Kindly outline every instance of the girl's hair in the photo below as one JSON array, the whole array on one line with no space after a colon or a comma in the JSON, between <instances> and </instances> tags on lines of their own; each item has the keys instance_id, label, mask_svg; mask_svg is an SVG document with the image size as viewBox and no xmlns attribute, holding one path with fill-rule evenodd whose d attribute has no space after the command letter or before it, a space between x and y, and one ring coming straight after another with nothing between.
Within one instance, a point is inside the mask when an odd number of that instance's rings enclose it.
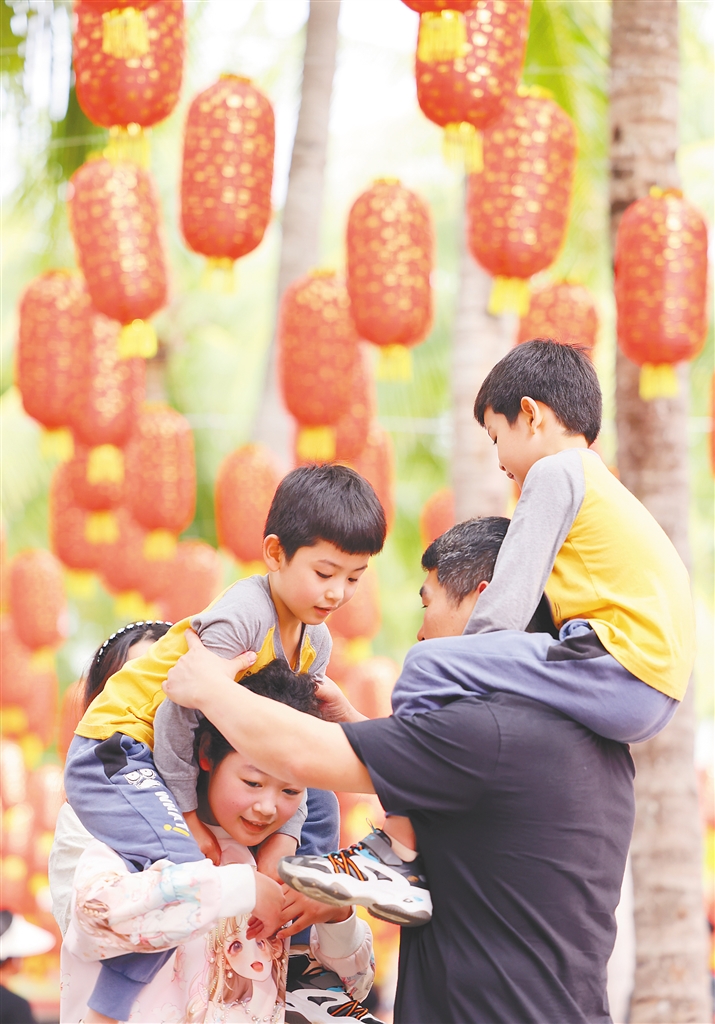
<instances>
[{"instance_id":1,"label":"girl's hair","mask_svg":"<svg viewBox=\"0 0 715 1024\"><path fill-rule=\"evenodd\" d=\"M94 653L91 664L85 676L84 699L84 711L103 690L108 679L126 663L129 650L134 644L146 639L156 641L168 631L173 623L161 621L138 621L127 625L112 634Z\"/></svg>"}]
</instances>

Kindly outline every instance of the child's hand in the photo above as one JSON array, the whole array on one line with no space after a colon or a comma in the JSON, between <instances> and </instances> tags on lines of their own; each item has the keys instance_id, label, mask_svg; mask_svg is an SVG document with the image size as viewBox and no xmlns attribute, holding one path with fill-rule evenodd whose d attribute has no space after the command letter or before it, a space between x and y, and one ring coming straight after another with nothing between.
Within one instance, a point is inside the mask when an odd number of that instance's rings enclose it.
<instances>
[{"instance_id":1,"label":"child's hand","mask_svg":"<svg viewBox=\"0 0 715 1024\"><path fill-rule=\"evenodd\" d=\"M297 843L296 838L280 833L274 833L262 842L255 854L257 869L278 883L283 884L277 870L278 862L284 857L296 855Z\"/></svg>"},{"instance_id":2,"label":"child's hand","mask_svg":"<svg viewBox=\"0 0 715 1024\"><path fill-rule=\"evenodd\" d=\"M346 920L351 916L352 908L337 908L311 899L283 884L284 905L282 915L282 922L285 926L280 929L280 937L288 937L296 934L314 924L321 923L333 923Z\"/></svg>"},{"instance_id":3,"label":"child's hand","mask_svg":"<svg viewBox=\"0 0 715 1024\"><path fill-rule=\"evenodd\" d=\"M316 695L321 703L321 713L324 720L332 722L353 722L366 720L366 717L356 710L336 683L327 677L316 685Z\"/></svg>"},{"instance_id":4,"label":"child's hand","mask_svg":"<svg viewBox=\"0 0 715 1024\"><path fill-rule=\"evenodd\" d=\"M196 811L193 811L184 813L184 818L203 855L210 860L217 866L220 864L221 856L221 851L218 841L213 833L200 819Z\"/></svg>"},{"instance_id":5,"label":"child's hand","mask_svg":"<svg viewBox=\"0 0 715 1024\"><path fill-rule=\"evenodd\" d=\"M248 939L257 939L269 937L275 934L283 921L283 906L285 901L282 889L274 880L257 871L255 876L256 890L256 902L252 916L249 921L246 934Z\"/></svg>"}]
</instances>

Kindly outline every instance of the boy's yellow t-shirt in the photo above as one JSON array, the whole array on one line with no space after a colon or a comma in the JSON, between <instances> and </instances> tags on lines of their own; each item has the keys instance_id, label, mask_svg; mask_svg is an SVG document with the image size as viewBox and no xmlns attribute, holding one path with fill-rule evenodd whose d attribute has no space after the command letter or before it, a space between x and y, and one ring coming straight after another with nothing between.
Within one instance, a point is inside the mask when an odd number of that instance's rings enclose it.
<instances>
[{"instance_id":1,"label":"boy's yellow t-shirt","mask_svg":"<svg viewBox=\"0 0 715 1024\"><path fill-rule=\"evenodd\" d=\"M537 461L528 472L515 513L497 559L493 580L479 599L465 632L473 633L526 628L543 590L547 594L557 628L570 619L587 619L608 652L634 676L668 696L681 701L692 670L695 651L694 613L688 572L669 538L644 506L618 480L592 450L570 449Z\"/></svg>"}]
</instances>

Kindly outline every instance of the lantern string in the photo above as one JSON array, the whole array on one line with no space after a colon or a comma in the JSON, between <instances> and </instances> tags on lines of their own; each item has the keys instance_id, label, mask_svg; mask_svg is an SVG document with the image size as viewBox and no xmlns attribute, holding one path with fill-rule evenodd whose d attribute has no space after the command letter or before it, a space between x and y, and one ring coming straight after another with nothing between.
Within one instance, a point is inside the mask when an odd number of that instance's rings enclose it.
<instances>
[{"instance_id":1,"label":"lantern string","mask_svg":"<svg viewBox=\"0 0 715 1024\"><path fill-rule=\"evenodd\" d=\"M149 129L145 130L139 124L132 122L125 126L119 125L112 126L109 130L109 141L103 152L103 156L112 163L129 162L148 170L150 166L150 154Z\"/></svg>"},{"instance_id":2,"label":"lantern string","mask_svg":"<svg viewBox=\"0 0 715 1024\"><path fill-rule=\"evenodd\" d=\"M410 381L412 377L412 359L410 351L406 346L397 344L380 346L378 364L376 370L376 378L383 381Z\"/></svg>"},{"instance_id":3,"label":"lantern string","mask_svg":"<svg viewBox=\"0 0 715 1024\"><path fill-rule=\"evenodd\" d=\"M139 58L149 52L150 47L147 22L143 11L130 7L112 9L102 15L103 27L102 48L103 52L120 60L131 60Z\"/></svg>"},{"instance_id":4,"label":"lantern string","mask_svg":"<svg viewBox=\"0 0 715 1024\"><path fill-rule=\"evenodd\" d=\"M673 366L669 364L652 364L646 363L642 365L639 381L639 395L642 400L649 401L659 398L671 398L677 396L679 389L678 379Z\"/></svg>"},{"instance_id":5,"label":"lantern string","mask_svg":"<svg viewBox=\"0 0 715 1024\"><path fill-rule=\"evenodd\" d=\"M201 279L201 289L211 292L222 294L230 294L235 291L234 261L229 257L222 257L208 256Z\"/></svg>"},{"instance_id":6,"label":"lantern string","mask_svg":"<svg viewBox=\"0 0 715 1024\"><path fill-rule=\"evenodd\" d=\"M464 55L467 50L467 34L465 17L460 11L448 10L422 13L420 20L417 54L418 60L427 63L450 62Z\"/></svg>"},{"instance_id":7,"label":"lantern string","mask_svg":"<svg viewBox=\"0 0 715 1024\"><path fill-rule=\"evenodd\" d=\"M447 124L444 129L443 140L443 154L445 161L448 165L462 167L469 173L481 173L483 169L483 153L482 134L471 124L465 121Z\"/></svg>"},{"instance_id":8,"label":"lantern string","mask_svg":"<svg viewBox=\"0 0 715 1024\"><path fill-rule=\"evenodd\" d=\"M497 276L494 280L488 304L488 312L492 315L498 315L509 312L515 312L522 318L529 312L530 296L529 281L521 278L509 278Z\"/></svg>"}]
</instances>

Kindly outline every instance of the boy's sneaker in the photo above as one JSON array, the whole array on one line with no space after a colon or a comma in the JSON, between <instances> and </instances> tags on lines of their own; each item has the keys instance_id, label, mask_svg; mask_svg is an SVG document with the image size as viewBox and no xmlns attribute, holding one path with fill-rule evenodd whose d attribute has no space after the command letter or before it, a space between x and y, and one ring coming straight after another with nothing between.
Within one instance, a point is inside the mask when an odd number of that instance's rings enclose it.
<instances>
[{"instance_id":1,"label":"boy's sneaker","mask_svg":"<svg viewBox=\"0 0 715 1024\"><path fill-rule=\"evenodd\" d=\"M315 960L309 952L301 953L290 953L288 964L285 1011L286 1024L294 1022L316 1024L333 1021L337 1018L353 1018L367 1024L382 1024L365 1005L347 994L338 975Z\"/></svg>"},{"instance_id":2,"label":"boy's sneaker","mask_svg":"<svg viewBox=\"0 0 715 1024\"><path fill-rule=\"evenodd\" d=\"M283 858L278 865L278 873L288 885L309 897L329 904L342 907L357 904L365 907L372 916L407 927L425 925L432 917L432 904L420 858L410 862L403 861L394 851L389 836L380 829L376 829L364 839L348 848L323 856L296 856Z\"/></svg>"}]
</instances>

